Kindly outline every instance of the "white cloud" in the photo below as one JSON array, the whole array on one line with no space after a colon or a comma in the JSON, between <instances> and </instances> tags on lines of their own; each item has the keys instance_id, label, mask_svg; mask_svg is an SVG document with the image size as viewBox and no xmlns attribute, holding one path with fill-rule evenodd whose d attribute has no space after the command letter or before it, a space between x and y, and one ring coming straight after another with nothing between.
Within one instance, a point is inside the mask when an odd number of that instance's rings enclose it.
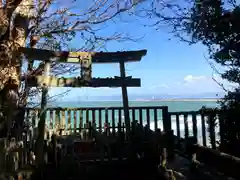
<instances>
[{"instance_id":1,"label":"white cloud","mask_svg":"<svg viewBox=\"0 0 240 180\"><path fill-rule=\"evenodd\" d=\"M166 84L160 84L159 87L162 88L168 88L170 87Z\"/></svg>"},{"instance_id":2,"label":"white cloud","mask_svg":"<svg viewBox=\"0 0 240 180\"><path fill-rule=\"evenodd\" d=\"M155 85L152 85L144 87L147 88L149 90L155 90L163 88L165 89L169 88L169 85L165 84L159 84Z\"/></svg>"},{"instance_id":3,"label":"white cloud","mask_svg":"<svg viewBox=\"0 0 240 180\"><path fill-rule=\"evenodd\" d=\"M175 92L176 91L180 93L195 94L210 92L218 92L222 91L222 90L219 85L218 86L216 82L214 82L211 76L206 76L202 75L196 76L192 75L188 75L184 77L183 76L183 80L179 82L174 83L175 87L173 87Z\"/></svg>"},{"instance_id":4,"label":"white cloud","mask_svg":"<svg viewBox=\"0 0 240 180\"><path fill-rule=\"evenodd\" d=\"M189 83L198 81L202 80L206 80L207 79L206 76L199 76L187 75L184 79L184 81Z\"/></svg>"},{"instance_id":5,"label":"white cloud","mask_svg":"<svg viewBox=\"0 0 240 180\"><path fill-rule=\"evenodd\" d=\"M159 84L157 85L149 87L152 89L163 88L168 88L170 87L166 84Z\"/></svg>"}]
</instances>

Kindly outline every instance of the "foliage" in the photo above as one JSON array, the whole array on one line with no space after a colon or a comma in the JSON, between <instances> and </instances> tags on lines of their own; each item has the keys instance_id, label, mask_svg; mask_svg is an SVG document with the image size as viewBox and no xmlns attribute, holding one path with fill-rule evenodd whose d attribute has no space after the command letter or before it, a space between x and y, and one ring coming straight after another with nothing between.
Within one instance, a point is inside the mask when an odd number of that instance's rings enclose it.
<instances>
[{"instance_id":1,"label":"foliage","mask_svg":"<svg viewBox=\"0 0 240 180\"><path fill-rule=\"evenodd\" d=\"M221 111L220 118L220 125L222 129L221 136L221 143L220 148L227 152L240 156L238 152L240 145L239 141L240 135L239 121L240 113L240 100L239 96L240 82L240 28L239 24L240 14L240 6L236 1L232 0L225 1L217 0L207 0L185 1L181 3L177 1L174 2L170 1L152 0L152 4L151 8L145 9L144 13L140 13L150 17L154 17L158 20L152 25L158 29L163 25L168 25L167 29L171 29L171 32L181 40L192 44L200 42L208 48L209 58L224 68L223 72L218 72L213 64L211 64L214 69L221 77L223 79L235 84L235 89L232 90L225 88L223 84L217 83L226 91L227 95L219 102ZM214 129L211 125L215 125L216 117L213 117L210 123L210 132L214 130ZM213 108L212 113L215 111Z\"/></svg>"},{"instance_id":2,"label":"foliage","mask_svg":"<svg viewBox=\"0 0 240 180\"><path fill-rule=\"evenodd\" d=\"M199 41L206 45L209 49L210 58L222 66L226 67L226 71L221 74L222 78L230 82L236 83L238 87L236 88L234 92L228 91L225 97L220 103L222 112L220 115L222 131L221 138L222 141L220 147L223 150L235 155L240 155L238 152L239 148L239 138L240 128L238 119L240 116L239 109L240 105L239 101L240 101L238 93L239 93L240 78L240 58L239 54L240 50L239 42L240 34L239 22L240 16L240 8L236 3L233 9L229 10L226 9L223 2L219 0L217 1L209 0L211 1L201 1L201 3L197 3L192 9L192 14L190 23L188 25L188 29L192 36L194 41Z\"/></svg>"}]
</instances>

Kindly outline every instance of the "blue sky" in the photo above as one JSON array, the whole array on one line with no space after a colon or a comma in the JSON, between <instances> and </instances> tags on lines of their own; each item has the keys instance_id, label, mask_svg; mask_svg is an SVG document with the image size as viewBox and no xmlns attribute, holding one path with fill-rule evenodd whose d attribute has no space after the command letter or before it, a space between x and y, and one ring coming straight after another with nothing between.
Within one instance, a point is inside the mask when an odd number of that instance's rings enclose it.
<instances>
[{"instance_id":1,"label":"blue sky","mask_svg":"<svg viewBox=\"0 0 240 180\"><path fill-rule=\"evenodd\" d=\"M126 65L127 74L137 78L141 78L141 82L142 86L137 88L128 88L129 95L134 94L173 94L180 95L197 94L221 92L222 90L212 79L213 71L204 57L204 55L207 56L207 50L200 44L190 46L183 42L181 42L171 34L167 32L167 29L161 29L157 31L150 27L145 27L140 24L150 23L148 19L135 20L132 18L126 16L121 16L130 22L124 22L118 18L115 23L108 23L108 27L104 28L100 31L101 35L107 35L117 31L126 33L133 37L138 38L144 36L144 38L137 42L111 42L107 44L107 51L134 50L147 49L147 55L139 62L130 63ZM108 88L99 88L95 89L87 88L75 88L62 99L67 100L81 100L81 96L95 96L108 95L108 96L121 94L121 88L116 88L112 89ZM119 75L119 68L118 64L107 64L103 65L93 65L93 77L106 77ZM67 90L64 88L54 89L50 91L51 95ZM72 43L72 47L78 47L79 41L78 36Z\"/></svg>"}]
</instances>

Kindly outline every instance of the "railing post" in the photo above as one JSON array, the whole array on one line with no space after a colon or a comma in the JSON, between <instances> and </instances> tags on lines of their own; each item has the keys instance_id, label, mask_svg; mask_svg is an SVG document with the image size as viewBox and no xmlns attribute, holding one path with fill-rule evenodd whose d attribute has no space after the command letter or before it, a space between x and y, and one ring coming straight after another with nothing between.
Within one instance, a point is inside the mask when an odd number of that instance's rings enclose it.
<instances>
[{"instance_id":1,"label":"railing post","mask_svg":"<svg viewBox=\"0 0 240 180\"><path fill-rule=\"evenodd\" d=\"M212 111L208 116L208 121L209 131L210 141L212 148L212 149L216 149L216 143L215 128L215 123L216 119L215 118L215 113L214 115Z\"/></svg>"},{"instance_id":2,"label":"railing post","mask_svg":"<svg viewBox=\"0 0 240 180\"><path fill-rule=\"evenodd\" d=\"M162 108L162 112L163 126L163 131L167 132L167 131L171 130L171 120L169 115L168 108L167 106L166 106Z\"/></svg>"},{"instance_id":3,"label":"railing post","mask_svg":"<svg viewBox=\"0 0 240 180\"><path fill-rule=\"evenodd\" d=\"M223 112L219 112L219 128L220 142L220 146L221 146L225 143L224 139L225 141L224 137L225 133L224 135L224 117L225 119Z\"/></svg>"},{"instance_id":4,"label":"railing post","mask_svg":"<svg viewBox=\"0 0 240 180\"><path fill-rule=\"evenodd\" d=\"M168 107L167 106L162 108L163 125L163 129L165 133L166 142L166 146L167 152L168 160L173 160L174 158L174 137L173 130L171 128L171 120L170 115L168 111Z\"/></svg>"},{"instance_id":5,"label":"railing post","mask_svg":"<svg viewBox=\"0 0 240 180\"><path fill-rule=\"evenodd\" d=\"M202 130L202 136L203 146L206 146L207 145L206 140L206 132L205 119L205 115L203 114L201 114L201 118Z\"/></svg>"},{"instance_id":6,"label":"railing post","mask_svg":"<svg viewBox=\"0 0 240 180\"><path fill-rule=\"evenodd\" d=\"M189 132L188 119L188 114L184 113L183 116L184 114L184 136L186 140L189 136Z\"/></svg>"}]
</instances>

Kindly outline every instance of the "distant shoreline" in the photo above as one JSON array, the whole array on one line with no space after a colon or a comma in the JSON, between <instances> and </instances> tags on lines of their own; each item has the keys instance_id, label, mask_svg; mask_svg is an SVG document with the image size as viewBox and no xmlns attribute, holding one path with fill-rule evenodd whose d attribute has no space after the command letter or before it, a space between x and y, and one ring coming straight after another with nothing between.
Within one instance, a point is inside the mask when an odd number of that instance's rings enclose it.
<instances>
[{"instance_id":1,"label":"distant shoreline","mask_svg":"<svg viewBox=\"0 0 240 180\"><path fill-rule=\"evenodd\" d=\"M137 99L133 100L129 99L129 102L216 102L222 99L220 98L167 98L165 99ZM56 103L79 103L83 102L81 103L100 102L122 102L122 99L118 100L103 100L105 99L99 100L100 99L96 100L89 100L73 101L67 101L53 102Z\"/></svg>"},{"instance_id":2,"label":"distant shoreline","mask_svg":"<svg viewBox=\"0 0 240 180\"><path fill-rule=\"evenodd\" d=\"M189 98L185 98L181 99L182 98L176 99L178 98L174 99L152 99L154 100L150 99L151 100L147 99L143 99L129 100L129 102L216 102L221 99L219 98L220 99L208 98L191 98L193 99ZM96 101L92 100L83 100L79 102L122 102L122 100L94 100ZM60 101L63 102L70 102L68 101Z\"/></svg>"},{"instance_id":3,"label":"distant shoreline","mask_svg":"<svg viewBox=\"0 0 240 180\"><path fill-rule=\"evenodd\" d=\"M199 101L204 102L216 102L221 99L207 98L198 98L200 99L196 98L192 98L194 99L188 98L182 98L184 99L178 98L180 99L163 99L147 100L135 100L138 101L155 101L157 102L170 101L174 102L175 101L192 102L201 102Z\"/></svg>"}]
</instances>

